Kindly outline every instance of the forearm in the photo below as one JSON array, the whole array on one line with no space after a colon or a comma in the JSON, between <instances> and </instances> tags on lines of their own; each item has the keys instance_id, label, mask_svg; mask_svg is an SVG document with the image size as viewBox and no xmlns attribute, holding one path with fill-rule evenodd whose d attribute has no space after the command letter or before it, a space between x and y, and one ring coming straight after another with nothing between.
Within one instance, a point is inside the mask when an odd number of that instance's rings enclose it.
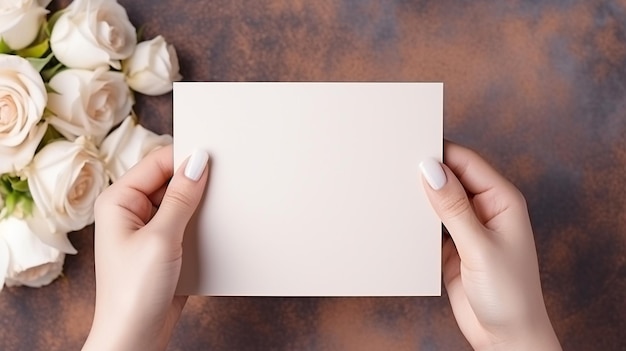
<instances>
[{"instance_id":1,"label":"forearm","mask_svg":"<svg viewBox=\"0 0 626 351\"><path fill-rule=\"evenodd\" d=\"M514 337L482 348L476 348L477 350L484 351L522 351L531 350L554 351L562 351L562 349L558 339L550 322L547 316L545 322L539 322L527 328L523 331L519 331Z\"/></svg>"},{"instance_id":2,"label":"forearm","mask_svg":"<svg viewBox=\"0 0 626 351\"><path fill-rule=\"evenodd\" d=\"M165 350L167 346L170 335L166 333L155 338L144 338L144 336L138 334L134 335L127 333L119 333L109 329L95 329L93 327L82 349L84 351L93 351L113 350L117 351L132 350Z\"/></svg>"},{"instance_id":3,"label":"forearm","mask_svg":"<svg viewBox=\"0 0 626 351\"><path fill-rule=\"evenodd\" d=\"M136 349L136 342L126 327L122 327L120 323L99 323L96 319L91 329L88 337L83 347L82 351L101 350L131 350Z\"/></svg>"},{"instance_id":4,"label":"forearm","mask_svg":"<svg viewBox=\"0 0 626 351\"><path fill-rule=\"evenodd\" d=\"M165 350L169 341L171 330L162 330L166 328L159 328L162 332L158 332L146 329L146 324L131 318L124 317L120 311L110 311L101 318L96 313L92 327L82 350L87 351L96 350L100 351L107 350L123 351L128 350Z\"/></svg>"},{"instance_id":5,"label":"forearm","mask_svg":"<svg viewBox=\"0 0 626 351\"><path fill-rule=\"evenodd\" d=\"M486 351L524 351L531 350L554 351L563 351L558 340L555 335L539 338L535 337L534 339L530 340L523 340L512 342L508 342L492 346L492 347L480 349Z\"/></svg>"}]
</instances>

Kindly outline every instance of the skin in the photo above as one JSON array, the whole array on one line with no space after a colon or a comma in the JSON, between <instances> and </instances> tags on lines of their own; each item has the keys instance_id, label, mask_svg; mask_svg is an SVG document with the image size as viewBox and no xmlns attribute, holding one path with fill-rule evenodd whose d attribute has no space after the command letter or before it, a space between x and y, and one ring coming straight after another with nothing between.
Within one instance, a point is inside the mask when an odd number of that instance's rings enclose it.
<instances>
[{"instance_id":1,"label":"skin","mask_svg":"<svg viewBox=\"0 0 626 351\"><path fill-rule=\"evenodd\" d=\"M424 180L424 188L433 207L449 232L451 238L445 237L443 250L443 278L458 325L475 350L561 350L547 314L541 290L535 244L524 198L521 193L474 152L446 141L445 148L446 165L442 165L447 181L441 189L435 191ZM173 295L180 272L184 229L199 202L207 181L207 169L198 181L185 178L182 169L173 174L172 147L164 147L152 153L105 191L98 199L96 206L96 230L95 249L96 271L96 307L93 325L83 350L165 350L187 298Z\"/></svg>"},{"instance_id":2,"label":"skin","mask_svg":"<svg viewBox=\"0 0 626 351\"><path fill-rule=\"evenodd\" d=\"M475 350L562 350L547 314L541 289L537 258L533 235L525 200L517 188L497 172L475 152L447 141L444 147L445 165L441 165L448 180L440 190L433 190L424 180L424 187L431 204L447 229L451 238L444 239L443 254L443 279L456 320L462 332Z\"/></svg>"},{"instance_id":3,"label":"skin","mask_svg":"<svg viewBox=\"0 0 626 351\"><path fill-rule=\"evenodd\" d=\"M168 146L154 151L99 196L95 209L96 225L95 234L96 302L94 319L91 331L83 350L161 350L166 348L173 329L179 318L188 297L174 295L181 267L183 232L199 202L206 184L208 172L206 168L198 182L185 177L183 171L185 164L173 175L172 147Z\"/></svg>"}]
</instances>

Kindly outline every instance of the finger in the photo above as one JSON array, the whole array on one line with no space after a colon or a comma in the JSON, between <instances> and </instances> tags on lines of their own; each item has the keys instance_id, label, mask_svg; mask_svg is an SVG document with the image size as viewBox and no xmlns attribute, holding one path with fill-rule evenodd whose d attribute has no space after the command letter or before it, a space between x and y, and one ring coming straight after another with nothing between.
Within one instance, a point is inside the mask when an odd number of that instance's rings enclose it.
<instances>
[{"instance_id":1,"label":"finger","mask_svg":"<svg viewBox=\"0 0 626 351\"><path fill-rule=\"evenodd\" d=\"M445 243L442 251L443 267L442 272L444 285L454 314L460 328L465 335L470 335L480 324L469 301L463 282L461 275L461 261L453 242L450 240Z\"/></svg>"},{"instance_id":2,"label":"finger","mask_svg":"<svg viewBox=\"0 0 626 351\"><path fill-rule=\"evenodd\" d=\"M506 187L511 186L511 183L488 164L485 160L472 150L446 140L444 146L444 163L449 167L459 180L464 187L470 194L475 195L489 191L495 188Z\"/></svg>"},{"instance_id":3,"label":"finger","mask_svg":"<svg viewBox=\"0 0 626 351\"><path fill-rule=\"evenodd\" d=\"M459 259L457 250L452 239L447 239L443 241L442 252L442 269L444 280L444 284L448 280L455 278L456 276L460 274L460 266L450 262L452 262Z\"/></svg>"},{"instance_id":4,"label":"finger","mask_svg":"<svg viewBox=\"0 0 626 351\"><path fill-rule=\"evenodd\" d=\"M467 337L475 340L479 336L476 336L477 330L481 330L482 323L478 319L466 293L461 277L459 275L454 279L444 279L444 284L454 316L461 331ZM460 265L460 262L457 255L455 264Z\"/></svg>"},{"instance_id":5,"label":"finger","mask_svg":"<svg viewBox=\"0 0 626 351\"><path fill-rule=\"evenodd\" d=\"M500 214L510 210L518 210L522 215L525 210L525 201L517 188L499 173L474 151L448 141L446 141L444 155L446 164L456 176L464 188L471 196L476 215L486 227L497 231L508 218L498 218Z\"/></svg>"},{"instance_id":6,"label":"finger","mask_svg":"<svg viewBox=\"0 0 626 351\"><path fill-rule=\"evenodd\" d=\"M188 296L184 295L175 295L173 298L172 304L174 309L174 312L176 316L180 316L180 315L186 304L188 299Z\"/></svg>"},{"instance_id":7,"label":"finger","mask_svg":"<svg viewBox=\"0 0 626 351\"><path fill-rule=\"evenodd\" d=\"M480 251L485 239L484 235L485 229L477 217L463 186L449 168L432 159L423 161L419 166L422 171L424 187L428 198L433 208L449 232L457 247L462 259L474 252Z\"/></svg>"},{"instance_id":8,"label":"finger","mask_svg":"<svg viewBox=\"0 0 626 351\"><path fill-rule=\"evenodd\" d=\"M460 274L460 259L457 251L452 240L448 240L444 245L442 249L442 266L443 281L445 286L447 287L451 285L455 279L461 279Z\"/></svg>"},{"instance_id":9,"label":"finger","mask_svg":"<svg viewBox=\"0 0 626 351\"><path fill-rule=\"evenodd\" d=\"M153 206L149 198L137 190L132 188L115 187L111 186L99 195L96 201L94 209L95 218L98 226L105 226L113 221L128 231L134 231L142 227L152 218Z\"/></svg>"},{"instance_id":10,"label":"finger","mask_svg":"<svg viewBox=\"0 0 626 351\"><path fill-rule=\"evenodd\" d=\"M186 226L194 212L200 201L204 192L208 176L208 153L197 149L191 156L181 167L172 178L166 190L158 210L151 221L151 225L154 225L164 231L173 233L177 236L176 239L182 241L182 237Z\"/></svg>"},{"instance_id":11,"label":"finger","mask_svg":"<svg viewBox=\"0 0 626 351\"><path fill-rule=\"evenodd\" d=\"M167 187L167 183L166 183L147 197L150 199L150 200L154 207L158 207L161 203L166 191Z\"/></svg>"},{"instance_id":12,"label":"finger","mask_svg":"<svg viewBox=\"0 0 626 351\"><path fill-rule=\"evenodd\" d=\"M133 167L117 181L110 186L125 189L135 189L146 196L150 196L164 186L173 175L173 155L172 146L168 145L151 152L146 157Z\"/></svg>"},{"instance_id":13,"label":"finger","mask_svg":"<svg viewBox=\"0 0 626 351\"><path fill-rule=\"evenodd\" d=\"M152 152L103 192L98 198L95 208L96 217L111 217L119 219L130 230L135 230L143 226L152 218L154 206L158 206L158 194L170 178L172 171L172 151L171 146L166 146Z\"/></svg>"}]
</instances>

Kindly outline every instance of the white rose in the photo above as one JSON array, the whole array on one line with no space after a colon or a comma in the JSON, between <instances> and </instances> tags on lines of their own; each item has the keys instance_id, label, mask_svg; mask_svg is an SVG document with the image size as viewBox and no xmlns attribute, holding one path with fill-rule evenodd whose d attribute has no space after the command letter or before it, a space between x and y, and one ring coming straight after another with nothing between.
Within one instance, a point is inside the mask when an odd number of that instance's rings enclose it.
<instances>
[{"instance_id":1,"label":"white rose","mask_svg":"<svg viewBox=\"0 0 626 351\"><path fill-rule=\"evenodd\" d=\"M173 85L172 82L180 80L182 77L179 73L179 64L177 55L174 47L167 44L162 36L158 36L150 41L145 41L138 44L132 56L124 62L124 72L126 73L129 86L134 90L143 94L154 96L164 94L172 90Z\"/></svg>"},{"instance_id":2,"label":"white rose","mask_svg":"<svg viewBox=\"0 0 626 351\"><path fill-rule=\"evenodd\" d=\"M45 17L48 12L45 8L51 0L0 0L0 40L4 41L12 50L19 50L25 48L35 40L38 34Z\"/></svg>"},{"instance_id":3,"label":"white rose","mask_svg":"<svg viewBox=\"0 0 626 351\"><path fill-rule=\"evenodd\" d=\"M92 137L99 144L113 126L117 125L130 113L133 103L133 96L125 81L122 73L101 68L93 71L78 69L68 69L57 74L51 79L49 86L55 91L49 94L48 108L54 115L47 119L55 128L69 140L73 140L80 136Z\"/></svg>"},{"instance_id":4,"label":"white rose","mask_svg":"<svg viewBox=\"0 0 626 351\"><path fill-rule=\"evenodd\" d=\"M10 147L0 146L0 155L3 160L0 164L0 174L7 173L18 173L28 165L31 161L39 144L43 138L48 126L47 121L36 125L32 128L26 139L22 143L16 147Z\"/></svg>"},{"instance_id":5,"label":"white rose","mask_svg":"<svg viewBox=\"0 0 626 351\"><path fill-rule=\"evenodd\" d=\"M133 52L137 42L135 29L129 20L126 10L115 0L74 0L66 9L57 21L51 34L50 42L51 48L57 59L66 66L73 68L95 69L95 68L109 65L120 70L120 61L129 57Z\"/></svg>"},{"instance_id":6,"label":"white rose","mask_svg":"<svg viewBox=\"0 0 626 351\"><path fill-rule=\"evenodd\" d=\"M125 121L103 141L100 150L107 171L112 181L115 181L153 150L162 146L173 143L171 135L159 135L152 132L135 123L132 117L127 117Z\"/></svg>"},{"instance_id":7,"label":"white rose","mask_svg":"<svg viewBox=\"0 0 626 351\"><path fill-rule=\"evenodd\" d=\"M25 173L28 178L29 189L35 204L35 218L41 215L42 221L29 221L30 226L42 241L64 252L71 253L75 251L69 242L63 242L58 238L69 232L81 229L94 221L94 213L93 209L96 198L108 184L108 178L105 172L104 165L98 157L98 151L95 146L84 137L80 137L73 142L63 140L50 143L37 153L30 166L25 169Z\"/></svg>"},{"instance_id":8,"label":"white rose","mask_svg":"<svg viewBox=\"0 0 626 351\"><path fill-rule=\"evenodd\" d=\"M16 150L26 146L22 145L25 141L29 143L38 136L37 132L31 133L33 129L41 119L47 103L47 95L44 83L39 73L30 65L28 61L18 56L10 55L0 55L0 155L3 160L0 172L16 167L4 161L12 158ZM23 160L18 159L16 163L23 164Z\"/></svg>"},{"instance_id":9,"label":"white rose","mask_svg":"<svg viewBox=\"0 0 626 351\"><path fill-rule=\"evenodd\" d=\"M8 286L16 286L23 285L33 287L40 287L49 284L61 274L65 256L62 252L43 243L30 229L25 221L12 217L0 221L0 255L6 256L0 260L0 290L3 282Z\"/></svg>"}]
</instances>

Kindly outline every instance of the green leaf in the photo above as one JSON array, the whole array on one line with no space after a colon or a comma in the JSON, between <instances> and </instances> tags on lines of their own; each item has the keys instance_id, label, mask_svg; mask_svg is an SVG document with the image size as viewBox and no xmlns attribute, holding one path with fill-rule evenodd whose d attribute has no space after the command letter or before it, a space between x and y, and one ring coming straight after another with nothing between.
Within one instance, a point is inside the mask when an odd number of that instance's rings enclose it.
<instances>
[{"instance_id":1,"label":"green leaf","mask_svg":"<svg viewBox=\"0 0 626 351\"><path fill-rule=\"evenodd\" d=\"M47 107L44 108L43 117L41 117L45 119L47 118L55 116L55 113L52 111ZM57 93L53 90L55 89L50 88L50 90L46 92L51 93Z\"/></svg>"},{"instance_id":2,"label":"green leaf","mask_svg":"<svg viewBox=\"0 0 626 351\"><path fill-rule=\"evenodd\" d=\"M5 205L6 211L10 214L12 214L16 207L18 200L18 193L9 193L5 199Z\"/></svg>"},{"instance_id":3,"label":"green leaf","mask_svg":"<svg viewBox=\"0 0 626 351\"><path fill-rule=\"evenodd\" d=\"M47 83L44 84L47 93L59 94L56 90L51 87L51 86ZM49 109L48 112L50 112ZM54 113L49 113L52 114ZM45 116L45 113L44 114Z\"/></svg>"},{"instance_id":4,"label":"green leaf","mask_svg":"<svg viewBox=\"0 0 626 351\"><path fill-rule=\"evenodd\" d=\"M33 46L17 51L17 55L27 58L42 58L50 48L49 39L46 39L39 43Z\"/></svg>"},{"instance_id":5,"label":"green leaf","mask_svg":"<svg viewBox=\"0 0 626 351\"><path fill-rule=\"evenodd\" d=\"M47 21L44 21L41 25L39 29L39 31L35 41L34 42L38 43L42 42L42 41L50 38L50 34L47 29L48 25Z\"/></svg>"},{"instance_id":6,"label":"green leaf","mask_svg":"<svg viewBox=\"0 0 626 351\"><path fill-rule=\"evenodd\" d=\"M29 192L28 180L26 179L13 178L12 180L11 178L11 185L14 191L20 192L24 193Z\"/></svg>"},{"instance_id":7,"label":"green leaf","mask_svg":"<svg viewBox=\"0 0 626 351\"><path fill-rule=\"evenodd\" d=\"M0 40L0 54L8 54L13 53L13 51L6 43L2 37Z\"/></svg>"},{"instance_id":8,"label":"green leaf","mask_svg":"<svg viewBox=\"0 0 626 351\"><path fill-rule=\"evenodd\" d=\"M29 193L28 180L26 179L22 179L21 177L9 174L10 173L4 173L0 178L0 191L3 195L7 195L13 192Z\"/></svg>"},{"instance_id":9,"label":"green leaf","mask_svg":"<svg viewBox=\"0 0 626 351\"><path fill-rule=\"evenodd\" d=\"M54 55L51 52L47 57L43 58L37 58L27 57L26 60L28 60L30 64L34 67L37 72L41 72L48 63L50 62Z\"/></svg>"},{"instance_id":10,"label":"green leaf","mask_svg":"<svg viewBox=\"0 0 626 351\"><path fill-rule=\"evenodd\" d=\"M56 23L60 17L64 14L65 10L60 10L51 15L47 22L46 29L47 35L50 36Z\"/></svg>"},{"instance_id":11,"label":"green leaf","mask_svg":"<svg viewBox=\"0 0 626 351\"><path fill-rule=\"evenodd\" d=\"M60 139L65 139L62 134L57 131L53 126L49 125L48 126L46 132L45 132L42 140L38 146L36 152L37 153L38 152L44 147L50 143Z\"/></svg>"},{"instance_id":12,"label":"green leaf","mask_svg":"<svg viewBox=\"0 0 626 351\"><path fill-rule=\"evenodd\" d=\"M0 178L0 195L5 196L6 196L12 192L12 187L7 173Z\"/></svg>"},{"instance_id":13,"label":"green leaf","mask_svg":"<svg viewBox=\"0 0 626 351\"><path fill-rule=\"evenodd\" d=\"M144 40L143 39L145 29L145 25L140 25L142 26L138 28L136 34L137 41L138 43Z\"/></svg>"},{"instance_id":14,"label":"green leaf","mask_svg":"<svg viewBox=\"0 0 626 351\"><path fill-rule=\"evenodd\" d=\"M49 82L55 74L56 75L63 67L64 69L64 65L60 63L58 63L58 64L50 68L42 70L41 74L44 80ZM48 93L58 93L52 89L48 84L46 84L46 88Z\"/></svg>"},{"instance_id":15,"label":"green leaf","mask_svg":"<svg viewBox=\"0 0 626 351\"><path fill-rule=\"evenodd\" d=\"M28 217L32 216L34 205L34 200L30 196L28 197L22 197L22 201L20 201L20 206L24 215L24 217Z\"/></svg>"},{"instance_id":16,"label":"green leaf","mask_svg":"<svg viewBox=\"0 0 626 351\"><path fill-rule=\"evenodd\" d=\"M23 193L15 192L8 195L5 200L5 206L2 211L3 217L14 216L20 218L25 218L31 216L33 211L34 206L34 202L31 196Z\"/></svg>"},{"instance_id":17,"label":"green leaf","mask_svg":"<svg viewBox=\"0 0 626 351\"><path fill-rule=\"evenodd\" d=\"M6 173L0 176L0 194L4 200L4 206L0 212L0 219L6 218L9 216L14 216L22 218L32 215L34 205L34 201L30 192L27 179L21 179L20 177Z\"/></svg>"}]
</instances>

